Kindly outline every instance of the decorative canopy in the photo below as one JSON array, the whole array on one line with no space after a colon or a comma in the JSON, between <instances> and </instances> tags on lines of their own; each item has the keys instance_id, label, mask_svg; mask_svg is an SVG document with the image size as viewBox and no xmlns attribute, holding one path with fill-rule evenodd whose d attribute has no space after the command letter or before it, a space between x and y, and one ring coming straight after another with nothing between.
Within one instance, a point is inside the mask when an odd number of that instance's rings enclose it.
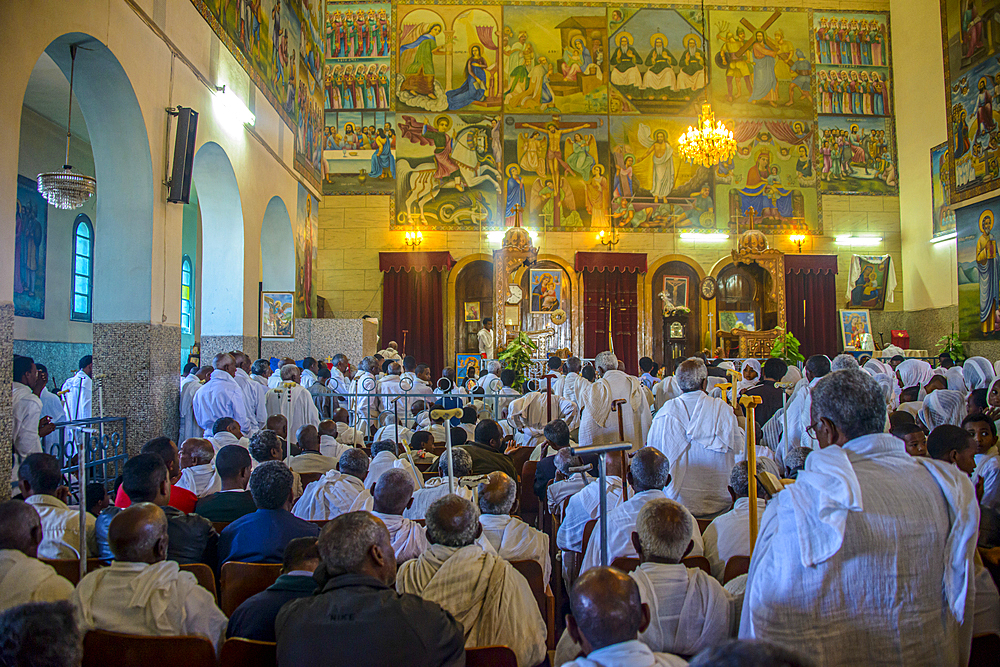
<instances>
[{"instance_id":1,"label":"decorative canopy","mask_svg":"<svg viewBox=\"0 0 1000 667\"><path fill-rule=\"evenodd\" d=\"M455 263L449 251L441 251L437 252L380 252L380 272L401 271L420 271L447 270L452 268Z\"/></svg>"},{"instance_id":2,"label":"decorative canopy","mask_svg":"<svg viewBox=\"0 0 1000 667\"><path fill-rule=\"evenodd\" d=\"M647 258L645 253L593 252L577 252L575 258L575 271L581 271L602 272L606 271L610 272L619 271L623 273L629 272L647 273Z\"/></svg>"},{"instance_id":3,"label":"decorative canopy","mask_svg":"<svg viewBox=\"0 0 1000 667\"><path fill-rule=\"evenodd\" d=\"M807 274L812 273L818 275L824 274L833 275L838 274L837 255L814 255L786 254L784 258L785 274Z\"/></svg>"}]
</instances>

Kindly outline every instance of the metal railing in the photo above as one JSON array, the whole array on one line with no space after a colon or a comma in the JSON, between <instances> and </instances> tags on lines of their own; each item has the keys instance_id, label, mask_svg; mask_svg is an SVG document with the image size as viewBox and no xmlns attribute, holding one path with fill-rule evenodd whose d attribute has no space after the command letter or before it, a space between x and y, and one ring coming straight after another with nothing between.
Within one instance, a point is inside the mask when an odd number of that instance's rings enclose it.
<instances>
[{"instance_id":1,"label":"metal railing","mask_svg":"<svg viewBox=\"0 0 1000 667\"><path fill-rule=\"evenodd\" d=\"M103 418L91 418L55 423L56 430L43 440L43 450L59 459L63 475L67 479L72 499L82 504L86 502L86 483L97 482L108 488L121 472L123 466L128 457L126 442L126 417L107 417ZM81 451L84 455L81 463L79 455Z\"/></svg>"}]
</instances>

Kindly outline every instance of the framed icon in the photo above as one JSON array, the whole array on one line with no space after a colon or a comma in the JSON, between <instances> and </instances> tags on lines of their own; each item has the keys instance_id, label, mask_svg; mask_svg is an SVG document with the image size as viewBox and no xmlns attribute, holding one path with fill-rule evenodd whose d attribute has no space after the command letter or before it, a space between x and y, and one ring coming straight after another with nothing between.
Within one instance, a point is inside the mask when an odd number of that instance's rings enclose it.
<instances>
[{"instance_id":1,"label":"framed icon","mask_svg":"<svg viewBox=\"0 0 1000 667\"><path fill-rule=\"evenodd\" d=\"M481 306L480 302L464 302L464 306L465 322L477 322L481 320Z\"/></svg>"},{"instance_id":2,"label":"framed icon","mask_svg":"<svg viewBox=\"0 0 1000 667\"><path fill-rule=\"evenodd\" d=\"M293 314L294 292L261 292L260 322L261 338L294 338L294 319Z\"/></svg>"}]
</instances>

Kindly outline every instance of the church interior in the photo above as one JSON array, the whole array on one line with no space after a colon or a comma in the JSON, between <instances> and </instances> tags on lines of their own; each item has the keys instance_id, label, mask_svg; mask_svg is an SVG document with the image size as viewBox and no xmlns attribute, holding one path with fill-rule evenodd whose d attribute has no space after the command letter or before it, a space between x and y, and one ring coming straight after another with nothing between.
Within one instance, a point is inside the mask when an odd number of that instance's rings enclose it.
<instances>
[{"instance_id":1,"label":"church interior","mask_svg":"<svg viewBox=\"0 0 1000 667\"><path fill-rule=\"evenodd\" d=\"M87 428L115 434L116 471L153 437L184 440L184 378L235 350L285 380L286 360L318 366L349 381L364 359L413 358L436 381L447 368L461 388L498 358L544 384L547 358L593 365L609 349L625 373L665 385L690 357L730 361L737 372L776 356L801 369L815 355L879 358L904 357L940 365L940 357L1000 359L1000 262L993 233L1000 185L1000 0L790 0L753 7L715 1L586 2L266 0L5 0L2 5L0 144L0 208L14 214L0 225L0 243L10 259L0 264L0 367L18 383L19 357L45 365L48 389L57 396L92 361ZM0 474L14 480L0 500L18 496L17 386L0 397L0 442L14 442L14 457L0 456ZM372 456L377 440L353 393L346 418ZM547 628L545 659L554 665L567 588ZM80 458L60 443L68 471ZM79 505L84 477L68 483ZM500 370L484 394L501 394ZM731 399L740 420L754 417Z\"/></svg>"}]
</instances>

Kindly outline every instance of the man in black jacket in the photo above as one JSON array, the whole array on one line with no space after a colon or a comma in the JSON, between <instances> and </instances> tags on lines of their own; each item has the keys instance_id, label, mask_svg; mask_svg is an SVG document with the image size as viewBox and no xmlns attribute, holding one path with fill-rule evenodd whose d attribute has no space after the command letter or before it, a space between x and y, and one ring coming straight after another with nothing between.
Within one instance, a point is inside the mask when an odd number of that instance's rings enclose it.
<instances>
[{"instance_id":1,"label":"man in black jacket","mask_svg":"<svg viewBox=\"0 0 1000 667\"><path fill-rule=\"evenodd\" d=\"M782 408L783 401L782 397L783 391L775 387L775 383L780 381L789 370L786 362L777 358L769 358L764 363L762 369L763 379L755 386L745 391L745 395L760 396L763 402L756 407L754 415L756 423L760 429L771 419L776 412Z\"/></svg>"},{"instance_id":2,"label":"man in black jacket","mask_svg":"<svg viewBox=\"0 0 1000 667\"><path fill-rule=\"evenodd\" d=\"M161 507L167 518L168 526L168 548L167 559L183 564L204 563L215 569L217 562L218 536L210 521L196 514L187 514L169 505L171 487L167 468L162 458L154 453L142 453L128 460L123 467L123 489L133 503L149 502ZM104 510L97 518L95 530L97 537L98 556L103 560L115 560L108 543L108 532L112 519L123 510L113 506Z\"/></svg>"},{"instance_id":3,"label":"man in black jacket","mask_svg":"<svg viewBox=\"0 0 1000 667\"><path fill-rule=\"evenodd\" d=\"M276 621L278 667L322 664L328 667L362 667L406 664L410 667L441 667L465 664L465 644L463 628L449 613L436 604L411 594L399 594L391 587L395 580L396 563L388 532L383 523L369 512L351 512L328 521L320 535L318 547L322 563L315 575L322 587L316 595L291 601L281 608Z\"/></svg>"}]
</instances>

